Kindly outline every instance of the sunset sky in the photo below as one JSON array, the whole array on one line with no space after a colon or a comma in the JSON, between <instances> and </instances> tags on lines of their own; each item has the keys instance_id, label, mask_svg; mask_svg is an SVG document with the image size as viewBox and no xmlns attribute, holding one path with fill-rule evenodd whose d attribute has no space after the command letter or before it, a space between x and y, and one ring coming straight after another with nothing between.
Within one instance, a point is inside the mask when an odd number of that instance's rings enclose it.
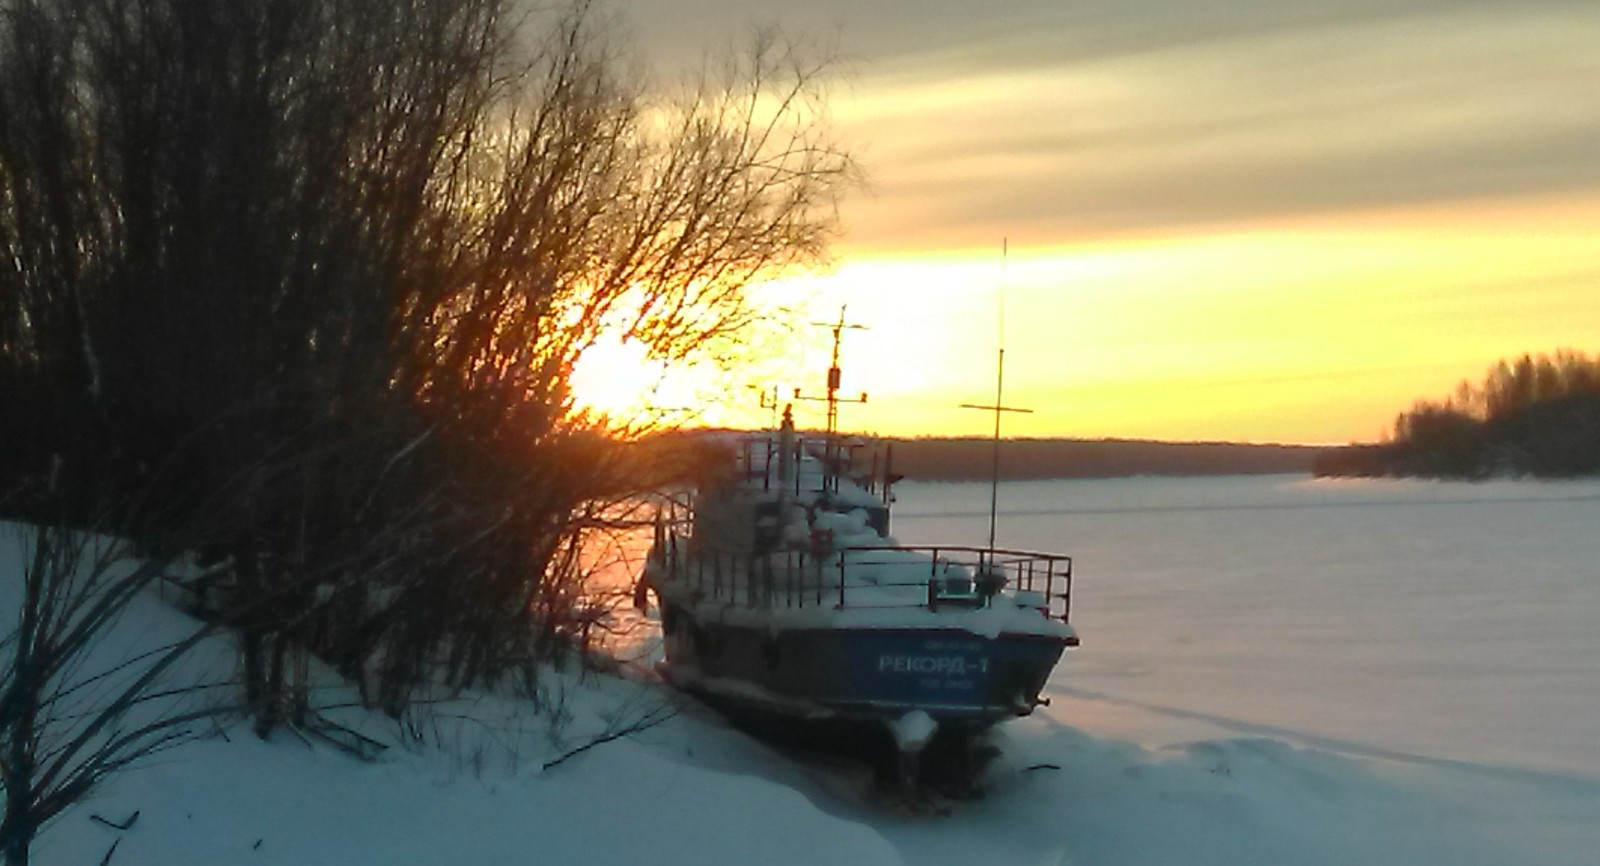
<instances>
[{"instance_id":1,"label":"sunset sky","mask_svg":"<svg viewBox=\"0 0 1600 866\"><path fill-rule=\"evenodd\" d=\"M769 295L806 308L799 321L834 319L845 302L850 320L869 327L845 339L845 389L871 398L843 412L845 427L885 434L982 434L991 422L958 404L993 400L998 303L1004 296L1007 402L1036 410L1007 420L1008 434L1316 442L1376 439L1415 397L1441 397L1500 357L1567 347L1600 350L1600 3L1547 0L1185 0L995 0L810 0L648 0L623 7L652 66L667 69L731 39L752 20L835 41L844 73L830 100L838 133L863 163L870 186L846 200L833 271L768 289ZM767 381L819 391L826 357L814 355ZM805 325L813 353L826 349L825 331ZM727 406L754 406L754 391L728 397ZM820 408L804 403L800 421L820 424ZM705 420L724 423L741 417L717 408Z\"/></svg>"}]
</instances>

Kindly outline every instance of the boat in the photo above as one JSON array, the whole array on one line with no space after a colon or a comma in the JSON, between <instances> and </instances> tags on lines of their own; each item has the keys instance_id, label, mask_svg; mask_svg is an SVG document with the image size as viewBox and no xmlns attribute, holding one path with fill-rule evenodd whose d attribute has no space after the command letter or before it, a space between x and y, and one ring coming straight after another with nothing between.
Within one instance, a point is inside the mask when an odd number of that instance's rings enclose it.
<instances>
[{"instance_id":1,"label":"boat","mask_svg":"<svg viewBox=\"0 0 1600 866\"><path fill-rule=\"evenodd\" d=\"M641 586L656 595L664 641L663 675L668 681L705 699L735 719L884 743L902 781L917 782L925 753L952 753L959 775L970 775L980 735L995 724L1027 714L1047 702L1040 692L1064 651L1080 643L1071 620L1072 557L984 545L902 545L891 535L892 450L840 438L832 428L820 437L799 434L788 406L776 431L723 436L714 448L719 456L690 493L659 510ZM830 422L836 415L837 365L829 373Z\"/></svg>"}]
</instances>

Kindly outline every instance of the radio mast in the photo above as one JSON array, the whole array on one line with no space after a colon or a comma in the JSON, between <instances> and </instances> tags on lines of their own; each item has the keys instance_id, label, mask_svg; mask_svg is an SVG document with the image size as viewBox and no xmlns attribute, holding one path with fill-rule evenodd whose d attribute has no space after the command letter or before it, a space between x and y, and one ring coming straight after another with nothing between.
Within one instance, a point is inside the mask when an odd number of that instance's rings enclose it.
<instances>
[{"instance_id":1,"label":"radio mast","mask_svg":"<svg viewBox=\"0 0 1600 866\"><path fill-rule=\"evenodd\" d=\"M991 551L995 548L998 502L998 486L1000 474L1001 415L1007 412L1027 414L1032 413L1032 409L1005 406L1003 402L1004 360L1005 355L1004 338L1006 273L1008 262L1008 240L1002 240L1002 272L998 290L996 394L993 405L961 404L961 408L975 409L994 412L994 421L991 460L991 504L989 520L988 546Z\"/></svg>"}]
</instances>

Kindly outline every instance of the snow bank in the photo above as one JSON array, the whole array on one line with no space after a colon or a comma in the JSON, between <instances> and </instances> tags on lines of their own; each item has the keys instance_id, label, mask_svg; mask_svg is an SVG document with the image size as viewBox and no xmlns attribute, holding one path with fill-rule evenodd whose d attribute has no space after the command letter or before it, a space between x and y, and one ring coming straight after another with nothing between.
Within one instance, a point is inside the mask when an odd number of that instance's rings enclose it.
<instances>
[{"instance_id":1,"label":"snow bank","mask_svg":"<svg viewBox=\"0 0 1600 866\"><path fill-rule=\"evenodd\" d=\"M36 849L36 862L47 865L97 863L114 840L122 839L112 861L120 866L239 863L309 866L316 864L497 864L524 862L703 864L709 851L723 852L716 859L754 851L805 852L806 862L885 864L902 862L887 842L869 828L823 814L794 790L762 779L697 768L649 744L617 740L542 774L536 768L508 777L478 777L444 769L445 755L402 753L370 766L323 748L310 748L289 737L265 744L240 731L230 738L191 745L168 760L121 776L101 794L54 824ZM137 809L141 817L129 831L119 832L89 820L91 812L120 821Z\"/></svg>"},{"instance_id":2,"label":"snow bank","mask_svg":"<svg viewBox=\"0 0 1600 866\"><path fill-rule=\"evenodd\" d=\"M340 721L391 745L376 763L364 763L325 744L280 729L272 742L261 742L239 722L159 755L114 777L47 826L34 845L34 861L45 866L101 862L113 845L115 866L239 863L268 864L502 864L529 860L702 864L706 851L800 851L825 863L900 864L892 847L870 828L825 814L793 788L759 777L698 766L684 728L700 723L674 719L642 733L596 747L545 771L544 762L648 713L673 697L660 684L549 675L551 711L537 715L526 701L487 696L441 704L426 720L426 744L405 743L393 722L358 709L331 711ZM193 633L198 624L151 594L136 599L78 668L87 677ZM23 561L23 528L7 525L0 534L0 628L12 628ZM228 642L223 637L207 643L167 683L223 680L232 668ZM353 690L333 682L320 695L328 703L347 701ZM122 823L137 811L139 817L124 831L101 822ZM558 733L550 725L552 711L566 722Z\"/></svg>"}]
</instances>

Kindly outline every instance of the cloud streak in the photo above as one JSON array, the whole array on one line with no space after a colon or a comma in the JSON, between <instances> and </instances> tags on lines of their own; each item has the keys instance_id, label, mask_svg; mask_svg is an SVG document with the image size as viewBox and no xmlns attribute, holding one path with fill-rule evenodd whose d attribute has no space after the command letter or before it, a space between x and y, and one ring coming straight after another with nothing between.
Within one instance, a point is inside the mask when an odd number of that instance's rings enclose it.
<instances>
[{"instance_id":1,"label":"cloud streak","mask_svg":"<svg viewBox=\"0 0 1600 866\"><path fill-rule=\"evenodd\" d=\"M873 182L871 193L846 203L842 269L822 281L875 329L856 370L883 372L869 390L886 397L858 413L868 427L919 433L971 431L973 419L953 407L989 385L990 372L971 350L987 351L996 284L1009 296L1007 391L1041 411L1017 421L1016 433L1339 442L1374 435L1417 396L1437 396L1501 356L1592 344L1600 234L1600 5L1560 0L1007 0L982 4L941 0L820 1L784 14L797 29L826 32L835 26L855 76L832 103L842 136L857 147ZM666 0L650 8L702 37L777 3L728 0ZM1009 271L997 262L1000 238L1011 240Z\"/></svg>"},{"instance_id":2,"label":"cloud streak","mask_svg":"<svg viewBox=\"0 0 1600 866\"><path fill-rule=\"evenodd\" d=\"M1224 54L1215 42L1196 41L1181 49L1040 67L1017 79L994 76L988 92L924 118L918 135L910 118L896 118L896 151L885 174L907 187L937 190L944 207L914 209L937 216L925 226L907 222L899 213L863 214L901 227L896 243L911 243L917 229L943 239L967 226L1028 226L1047 238L1144 230L1158 232L1185 225L1270 221L1277 217L1600 190L1600 104L1590 96L1600 80L1600 57L1591 48L1600 37L1600 11L1572 22L1565 15L1503 22L1477 9L1444 18L1337 24L1313 30L1285 30L1232 43Z\"/></svg>"},{"instance_id":3,"label":"cloud streak","mask_svg":"<svg viewBox=\"0 0 1600 866\"><path fill-rule=\"evenodd\" d=\"M832 0L809 7L800 27L840 27L844 54L862 57L861 73L838 107L847 140L862 142L875 191L849 208L853 246L904 249L990 242L999 233L1063 242L1106 233L1166 233L1183 226L1259 223L1277 218L1493 199L1600 192L1600 51L1600 6L1559 0L1529 2L1241 0L1173 3L1162 0L1092 0L987 4L905 1L864 4ZM699 3L695 8L748 14L763 15L762 5Z\"/></svg>"}]
</instances>

